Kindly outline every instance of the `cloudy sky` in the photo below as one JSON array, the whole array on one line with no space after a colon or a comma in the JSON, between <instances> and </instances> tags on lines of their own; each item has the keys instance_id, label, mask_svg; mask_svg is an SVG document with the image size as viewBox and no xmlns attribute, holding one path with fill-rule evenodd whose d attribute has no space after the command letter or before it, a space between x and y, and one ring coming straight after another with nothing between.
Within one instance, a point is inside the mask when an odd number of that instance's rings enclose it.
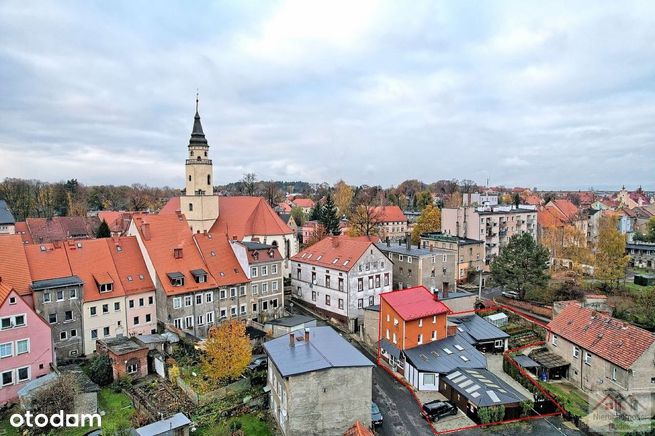
<instances>
[{"instance_id":1,"label":"cloudy sky","mask_svg":"<svg viewBox=\"0 0 655 436\"><path fill-rule=\"evenodd\" d=\"M183 167L192 121L196 89L200 89L200 109L218 184L238 180L245 172L255 172L259 178L335 182L341 177L351 183L393 185L411 177L431 181L466 177L483 183L575 189L633 187L655 188L655 2L558 2L374 1L364 0L228 2L74 1L47 2L21 0L0 2L0 177L22 177L53 181L75 177L84 183L183 185Z\"/></svg>"}]
</instances>

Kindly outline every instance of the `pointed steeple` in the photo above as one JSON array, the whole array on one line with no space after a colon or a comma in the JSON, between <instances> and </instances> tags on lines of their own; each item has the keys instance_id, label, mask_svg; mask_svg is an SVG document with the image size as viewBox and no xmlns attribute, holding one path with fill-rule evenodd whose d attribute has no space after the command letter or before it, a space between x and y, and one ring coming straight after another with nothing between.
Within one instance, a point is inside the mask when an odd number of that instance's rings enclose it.
<instances>
[{"instance_id":1,"label":"pointed steeple","mask_svg":"<svg viewBox=\"0 0 655 436\"><path fill-rule=\"evenodd\" d=\"M194 118L194 122L190 140L189 146L207 146L208 148L208 143L205 137L201 123L198 108L199 99L197 93L196 98L196 110Z\"/></svg>"}]
</instances>

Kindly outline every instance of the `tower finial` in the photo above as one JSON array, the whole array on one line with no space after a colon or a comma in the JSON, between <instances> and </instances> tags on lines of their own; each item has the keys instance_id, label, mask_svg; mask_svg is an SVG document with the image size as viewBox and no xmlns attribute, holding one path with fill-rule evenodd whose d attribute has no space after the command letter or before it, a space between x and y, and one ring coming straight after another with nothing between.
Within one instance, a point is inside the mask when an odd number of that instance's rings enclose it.
<instances>
[{"instance_id":1,"label":"tower finial","mask_svg":"<svg viewBox=\"0 0 655 436\"><path fill-rule=\"evenodd\" d=\"M199 96L199 91L197 88L196 97L196 113L198 113Z\"/></svg>"}]
</instances>

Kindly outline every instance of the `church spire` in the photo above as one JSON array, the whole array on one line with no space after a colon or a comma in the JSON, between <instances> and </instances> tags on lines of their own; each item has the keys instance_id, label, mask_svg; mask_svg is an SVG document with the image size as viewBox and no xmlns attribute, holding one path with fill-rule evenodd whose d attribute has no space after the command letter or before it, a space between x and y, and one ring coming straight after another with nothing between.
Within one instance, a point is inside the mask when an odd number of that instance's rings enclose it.
<instances>
[{"instance_id":1,"label":"church spire","mask_svg":"<svg viewBox=\"0 0 655 436\"><path fill-rule=\"evenodd\" d=\"M199 114L198 110L199 100L198 92L196 95L196 110L194 118L194 122L190 140L189 146L207 146L208 148L208 143L205 137L201 123Z\"/></svg>"}]
</instances>

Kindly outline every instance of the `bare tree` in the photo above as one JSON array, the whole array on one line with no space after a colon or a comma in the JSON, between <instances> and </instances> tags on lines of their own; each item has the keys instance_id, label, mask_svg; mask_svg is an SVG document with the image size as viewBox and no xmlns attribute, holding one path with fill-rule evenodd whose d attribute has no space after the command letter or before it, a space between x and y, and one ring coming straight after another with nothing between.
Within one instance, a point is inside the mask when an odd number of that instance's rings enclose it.
<instances>
[{"instance_id":1,"label":"bare tree","mask_svg":"<svg viewBox=\"0 0 655 436\"><path fill-rule=\"evenodd\" d=\"M241 191L244 195L249 196L254 196L256 191L256 173L245 173L240 181L241 185Z\"/></svg>"}]
</instances>

